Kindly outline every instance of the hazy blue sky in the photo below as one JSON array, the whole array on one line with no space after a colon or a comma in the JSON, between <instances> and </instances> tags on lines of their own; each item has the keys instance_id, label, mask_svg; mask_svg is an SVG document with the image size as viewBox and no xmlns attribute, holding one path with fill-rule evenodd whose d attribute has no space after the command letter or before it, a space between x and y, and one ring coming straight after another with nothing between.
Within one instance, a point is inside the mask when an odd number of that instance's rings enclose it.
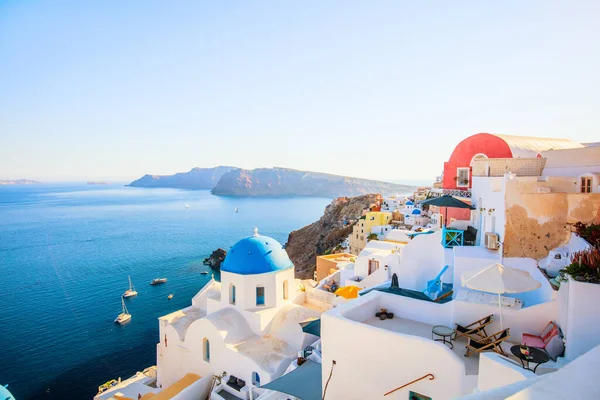
<instances>
[{"instance_id":1,"label":"hazy blue sky","mask_svg":"<svg viewBox=\"0 0 600 400\"><path fill-rule=\"evenodd\" d=\"M470 134L483 132L571 138L580 141L600 141L600 1L315 1L0 1L0 178L67 179L134 179L145 173L164 174L188 170L195 166L234 165L242 167L282 166L377 179L432 178L440 173L455 144Z\"/></svg>"}]
</instances>

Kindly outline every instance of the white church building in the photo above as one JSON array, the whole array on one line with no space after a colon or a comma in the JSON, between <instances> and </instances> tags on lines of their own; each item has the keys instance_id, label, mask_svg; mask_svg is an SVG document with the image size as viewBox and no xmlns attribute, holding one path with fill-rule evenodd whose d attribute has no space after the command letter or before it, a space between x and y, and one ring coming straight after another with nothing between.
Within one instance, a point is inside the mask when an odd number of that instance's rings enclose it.
<instances>
[{"instance_id":1,"label":"white church building","mask_svg":"<svg viewBox=\"0 0 600 400\"><path fill-rule=\"evenodd\" d=\"M159 327L160 341L157 345L157 386L166 388L190 373L203 377L226 374L224 381L233 376L243 380L246 386L233 395L244 398L249 386L261 386L281 376L303 348L316 341L318 337L303 332L300 323L318 318L327 306L307 298L300 281L294 279L294 266L280 243L269 237L259 235L256 228L254 235L238 241L229 251L221 267L221 282L211 281L193 298L191 306L160 318ZM229 387L223 384L224 390L231 391Z\"/></svg>"}]
</instances>

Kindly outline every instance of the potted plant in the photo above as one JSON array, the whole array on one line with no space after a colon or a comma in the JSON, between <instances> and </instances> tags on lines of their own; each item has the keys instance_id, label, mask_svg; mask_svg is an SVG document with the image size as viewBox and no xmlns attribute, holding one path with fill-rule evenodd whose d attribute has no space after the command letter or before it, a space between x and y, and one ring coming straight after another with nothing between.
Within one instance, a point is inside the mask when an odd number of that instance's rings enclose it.
<instances>
[{"instance_id":1,"label":"potted plant","mask_svg":"<svg viewBox=\"0 0 600 400\"><path fill-rule=\"evenodd\" d=\"M591 248L573 253L572 258L572 263L562 270L563 272L572 276L576 280L581 282L596 283L596 284L600 283L600 248L596 247L591 247Z\"/></svg>"}]
</instances>

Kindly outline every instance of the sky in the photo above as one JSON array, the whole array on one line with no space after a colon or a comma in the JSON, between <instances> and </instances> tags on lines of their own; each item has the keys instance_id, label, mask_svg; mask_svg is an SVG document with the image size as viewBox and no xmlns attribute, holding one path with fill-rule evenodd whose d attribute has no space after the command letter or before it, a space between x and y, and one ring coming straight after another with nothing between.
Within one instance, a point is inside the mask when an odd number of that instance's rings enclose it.
<instances>
[{"instance_id":1,"label":"sky","mask_svg":"<svg viewBox=\"0 0 600 400\"><path fill-rule=\"evenodd\" d=\"M267 1L110 1L0 1L0 179L77 180L133 180L145 174L169 174L199 167L230 165L246 168L279 166L374 179L395 180L427 180L439 175L457 142L478 132L568 138L582 142L600 141L600 1L357 1L339 0Z\"/></svg>"}]
</instances>

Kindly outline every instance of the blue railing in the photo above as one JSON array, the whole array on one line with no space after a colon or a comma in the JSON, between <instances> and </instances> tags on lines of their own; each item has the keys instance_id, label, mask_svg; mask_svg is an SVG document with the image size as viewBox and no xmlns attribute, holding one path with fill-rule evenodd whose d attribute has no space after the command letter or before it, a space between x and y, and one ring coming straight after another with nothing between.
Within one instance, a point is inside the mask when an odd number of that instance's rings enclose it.
<instances>
[{"instance_id":1,"label":"blue railing","mask_svg":"<svg viewBox=\"0 0 600 400\"><path fill-rule=\"evenodd\" d=\"M444 227L443 230L442 245L446 248L451 248L455 246L463 246L464 240L464 231L452 229L448 229Z\"/></svg>"}]
</instances>

